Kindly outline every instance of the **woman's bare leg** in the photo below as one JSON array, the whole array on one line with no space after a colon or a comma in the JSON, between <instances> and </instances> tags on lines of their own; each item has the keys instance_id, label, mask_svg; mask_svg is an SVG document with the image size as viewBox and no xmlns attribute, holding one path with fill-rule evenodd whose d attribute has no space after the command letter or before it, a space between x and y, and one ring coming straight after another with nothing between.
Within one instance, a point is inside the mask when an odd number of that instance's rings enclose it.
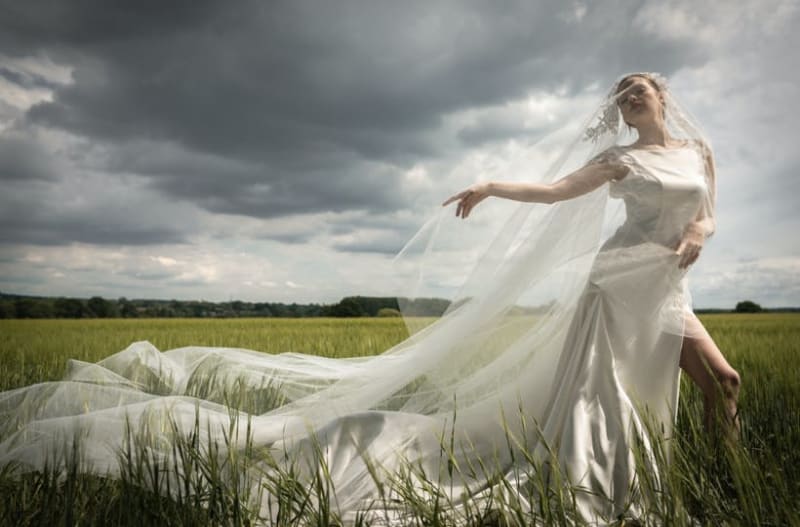
<instances>
[{"instance_id":1,"label":"woman's bare leg","mask_svg":"<svg viewBox=\"0 0 800 527\"><path fill-rule=\"evenodd\" d=\"M700 388L704 396L705 408L704 423L707 431L711 432L715 422L714 412L721 407L725 414L727 429L723 431L730 439L738 439L740 431L740 424L737 413L737 403L740 384L740 377L737 371L731 367L697 317L693 313L686 316L686 332L681 349L680 366Z\"/></svg>"}]
</instances>

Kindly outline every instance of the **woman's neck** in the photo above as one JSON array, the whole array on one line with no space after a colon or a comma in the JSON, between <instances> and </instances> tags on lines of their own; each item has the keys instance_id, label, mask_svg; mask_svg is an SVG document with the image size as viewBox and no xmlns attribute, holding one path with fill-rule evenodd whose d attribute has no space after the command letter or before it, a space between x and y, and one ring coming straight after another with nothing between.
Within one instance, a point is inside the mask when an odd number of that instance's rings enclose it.
<instances>
[{"instance_id":1,"label":"woman's neck","mask_svg":"<svg viewBox=\"0 0 800 527\"><path fill-rule=\"evenodd\" d=\"M638 134L638 138L633 146L658 146L666 148L677 146L678 141L673 138L668 134L665 126L661 123L654 123L637 127Z\"/></svg>"}]
</instances>

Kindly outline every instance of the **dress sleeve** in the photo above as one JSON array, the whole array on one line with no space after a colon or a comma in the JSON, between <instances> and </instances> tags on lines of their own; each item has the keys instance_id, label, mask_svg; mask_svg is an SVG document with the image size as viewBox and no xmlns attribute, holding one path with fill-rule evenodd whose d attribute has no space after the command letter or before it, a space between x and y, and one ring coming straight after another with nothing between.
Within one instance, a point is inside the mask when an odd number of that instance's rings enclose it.
<instances>
[{"instance_id":1,"label":"dress sleeve","mask_svg":"<svg viewBox=\"0 0 800 527\"><path fill-rule=\"evenodd\" d=\"M622 198L625 194L626 181L630 178L633 166L633 161L627 153L623 151L617 146L612 146L601 152L589 160L587 165L596 164L617 164L625 166L628 170L620 179L611 179L609 182L609 195L613 198Z\"/></svg>"}]
</instances>

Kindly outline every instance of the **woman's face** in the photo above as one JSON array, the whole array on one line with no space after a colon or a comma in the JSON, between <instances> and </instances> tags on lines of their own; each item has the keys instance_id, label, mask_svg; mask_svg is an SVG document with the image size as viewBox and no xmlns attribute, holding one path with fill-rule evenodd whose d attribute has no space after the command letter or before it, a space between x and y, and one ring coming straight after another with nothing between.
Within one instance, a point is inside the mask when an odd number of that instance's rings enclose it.
<instances>
[{"instance_id":1,"label":"woman's face","mask_svg":"<svg viewBox=\"0 0 800 527\"><path fill-rule=\"evenodd\" d=\"M631 126L636 127L645 122L652 121L663 116L661 112L663 101L660 94L647 79L637 76L632 76L622 82L617 93L617 103L621 111L624 121Z\"/></svg>"}]
</instances>

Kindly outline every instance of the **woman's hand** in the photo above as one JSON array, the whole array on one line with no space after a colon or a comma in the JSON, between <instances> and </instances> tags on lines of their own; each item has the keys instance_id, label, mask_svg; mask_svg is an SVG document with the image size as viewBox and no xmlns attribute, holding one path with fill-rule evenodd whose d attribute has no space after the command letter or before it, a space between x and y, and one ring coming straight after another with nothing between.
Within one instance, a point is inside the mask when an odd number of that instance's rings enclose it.
<instances>
[{"instance_id":1,"label":"woman's hand","mask_svg":"<svg viewBox=\"0 0 800 527\"><path fill-rule=\"evenodd\" d=\"M675 245L676 254L680 255L679 268L686 268L690 265L695 262L699 255L705 240L702 229L694 223L690 223L685 230L682 238Z\"/></svg>"},{"instance_id":2,"label":"woman's hand","mask_svg":"<svg viewBox=\"0 0 800 527\"><path fill-rule=\"evenodd\" d=\"M445 206L454 201L459 200L456 211L456 217L460 216L465 219L474 207L480 202L491 195L489 190L490 186L489 182L479 182L469 187L465 190L454 195L447 199L441 206Z\"/></svg>"}]
</instances>

